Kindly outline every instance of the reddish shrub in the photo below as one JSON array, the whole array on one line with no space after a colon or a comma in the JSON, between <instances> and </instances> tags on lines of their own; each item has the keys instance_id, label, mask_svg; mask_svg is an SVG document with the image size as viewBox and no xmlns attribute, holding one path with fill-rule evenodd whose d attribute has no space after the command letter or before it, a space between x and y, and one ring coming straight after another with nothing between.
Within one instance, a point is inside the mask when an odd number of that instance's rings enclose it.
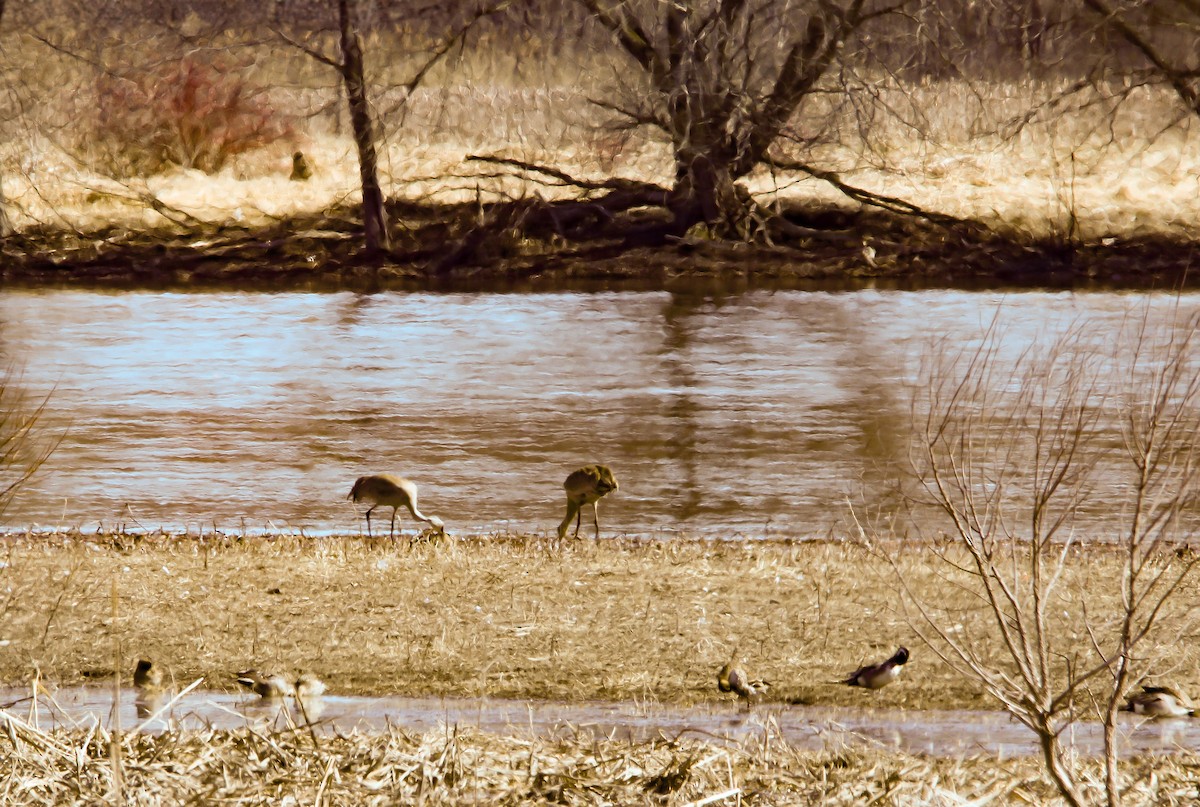
<instances>
[{"instance_id":1,"label":"reddish shrub","mask_svg":"<svg viewBox=\"0 0 1200 807\"><path fill-rule=\"evenodd\" d=\"M213 173L220 170L231 157L292 134L291 128L271 105L264 88L254 86L241 76L242 68L226 59L192 55L152 71L122 76L101 76L97 82L97 109L89 155L102 167L118 175L150 175L173 164Z\"/></svg>"}]
</instances>

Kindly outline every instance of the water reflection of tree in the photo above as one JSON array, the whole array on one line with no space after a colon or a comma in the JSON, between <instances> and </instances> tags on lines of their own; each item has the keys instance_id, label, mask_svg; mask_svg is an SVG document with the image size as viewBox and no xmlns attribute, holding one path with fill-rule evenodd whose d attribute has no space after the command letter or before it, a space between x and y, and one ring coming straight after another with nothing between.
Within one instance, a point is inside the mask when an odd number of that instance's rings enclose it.
<instances>
[{"instance_id":1,"label":"water reflection of tree","mask_svg":"<svg viewBox=\"0 0 1200 807\"><path fill-rule=\"evenodd\" d=\"M667 422L662 434L652 440L669 472L660 474L660 486L675 495L669 506L674 518L682 521L740 510L739 519L765 524L783 515L777 508L797 510L808 530L818 531L828 526L844 508L845 496L852 495L872 511L895 511L899 470L905 457L904 415L897 391L903 377L904 347L891 348L877 337L879 331L863 327L860 308L842 296L802 295L775 302L739 296L731 300L678 291L668 296L661 310L664 334L660 353L668 391L659 411ZM727 412L705 412L705 367L696 368L691 359L715 337L704 332L714 310L732 302L741 310L736 316L741 327L749 329L757 310L765 307L788 322L781 326L792 345L820 345L820 354L766 353L760 358L766 362L808 364L829 388L813 395L801 388L773 393L790 405L786 416L756 415L730 400ZM735 479L741 488L722 494L713 488ZM736 345L725 344L722 350L736 352Z\"/></svg>"},{"instance_id":2,"label":"water reflection of tree","mask_svg":"<svg viewBox=\"0 0 1200 807\"><path fill-rule=\"evenodd\" d=\"M699 406L692 392L696 385L695 374L687 356L692 338L692 319L704 302L704 298L688 294L670 293L663 307L662 312L665 334L661 353L671 393L665 411L669 426L669 437L665 446L665 455L681 472L680 497L677 503L676 517L681 521L687 521L699 513L704 498L697 477L697 439Z\"/></svg>"},{"instance_id":3,"label":"water reflection of tree","mask_svg":"<svg viewBox=\"0 0 1200 807\"><path fill-rule=\"evenodd\" d=\"M854 453L861 462L859 502L868 512L884 514L900 512L900 479L907 462L908 410L897 393L903 382L903 369L907 351L903 346L888 351L874 336L876 329L862 327L861 320L844 321L840 330L846 340L847 360L838 364L846 370L843 377L849 392L845 416L861 436Z\"/></svg>"}]
</instances>

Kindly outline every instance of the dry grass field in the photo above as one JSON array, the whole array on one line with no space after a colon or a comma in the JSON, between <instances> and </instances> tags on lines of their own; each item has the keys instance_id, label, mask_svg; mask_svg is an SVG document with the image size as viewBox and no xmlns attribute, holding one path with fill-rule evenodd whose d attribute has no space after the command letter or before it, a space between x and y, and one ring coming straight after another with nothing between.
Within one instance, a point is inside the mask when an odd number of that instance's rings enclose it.
<instances>
[{"instance_id":1,"label":"dry grass field","mask_svg":"<svg viewBox=\"0 0 1200 807\"><path fill-rule=\"evenodd\" d=\"M1125 135L1114 139L1095 115L1080 114L1006 136L1005 124L1055 91L1054 87L999 85L984 88L994 95L980 100L977 87L951 83L923 86L909 93L926 98L889 100L928 106L930 118L925 136L881 125L871 140L820 147L810 160L873 192L899 196L931 210L971 219L1030 238L1065 234L1073 213L1082 238L1195 235L1200 209L1194 178L1200 168L1200 139L1185 120L1163 130L1162 119L1173 117L1174 99L1166 92L1145 91L1128 104L1114 127ZM569 189L494 177L488 167L463 161L471 154L500 155L554 166L590 181L615 176L669 184L673 170L667 146L641 138L615 139L599 128L583 87L520 90L467 86L415 94L404 122L392 128L382 146L381 168L390 198L461 202L483 191L486 199L534 194L553 199L572 193ZM37 157L15 152L4 157L4 193L15 206L17 226L44 224L87 230L109 225L137 227L161 226L167 221L144 202L148 197L209 223L259 225L284 217L315 212L357 199L358 167L350 136L332 134L324 124L310 123L291 138L239 156L216 175L180 168L142 179L115 180L98 173L45 142L37 146ZM848 204L838 191L815 179L761 172L747 183L761 199L780 197L822 204ZM306 183L288 182L292 150L302 148L314 166L314 177Z\"/></svg>"},{"instance_id":2,"label":"dry grass field","mask_svg":"<svg viewBox=\"0 0 1200 807\"><path fill-rule=\"evenodd\" d=\"M752 672L773 682L771 698L804 703L938 708L995 708L976 683L955 673L919 642L887 565L857 546L833 542L577 541L559 548L541 538L481 537L413 547L352 537L216 539L117 536L9 539L0 578L4 594L0 639L0 681L19 685L37 674L51 683L70 684L111 677L116 641L130 669L137 656L158 660L182 683L204 675L206 688L234 690L231 672L251 666L314 670L338 693L482 696L576 700L633 699L686 704L730 698L717 692L714 672L738 646ZM1089 637L1077 615L1085 592L1089 614L1117 613L1119 554L1099 547L1079 551L1068 564L1061 590L1063 652L1087 654ZM991 619L974 594L956 586L922 548L900 551L900 567L912 587L958 621L950 629L989 642ZM913 650L913 659L899 683L873 693L830 683L866 661L883 660L902 644ZM1154 673L1200 692L1197 653L1182 642ZM1194 583L1178 599L1194 603L1197 593ZM111 592L115 583L120 601L114 618ZM1167 636L1183 630L1167 622Z\"/></svg>"},{"instance_id":3,"label":"dry grass field","mask_svg":"<svg viewBox=\"0 0 1200 807\"><path fill-rule=\"evenodd\" d=\"M233 689L230 672L252 664L314 669L338 693L392 693L576 699L638 699L689 703L720 699L713 674L733 646L741 646L754 671L776 681L778 698L835 704L874 704L912 708L995 707L916 642L882 563L859 547L830 542L774 543L579 541L557 547L540 538L483 537L415 547L354 537L221 539L122 536L8 538L0 580L4 596L0 640L0 680L18 685L37 673L49 684L72 684L111 676L114 650L163 662L180 683L204 675L208 688ZM42 730L9 720L0 747L0 804L171 803L463 804L1052 804L1055 796L1036 758L935 759L876 749L799 751L773 735L769 718L761 738L738 745L712 739L613 740L562 730L559 736L495 735L469 728L317 736L287 728L147 734ZM1122 767L1127 804L1187 804L1200 788L1200 761L1184 755L1128 759ZM902 569L916 588L961 615L963 631L986 630L986 614L938 575L922 549L900 551ZM914 648L909 674L878 693L828 683L865 659L885 656L900 642ZM1102 593L1119 560L1112 550L1092 547L1069 564L1070 590ZM1185 642L1176 645L1176 681L1196 689L1196 655ZM1103 780L1098 764L1082 764L1083 788L1099 799Z\"/></svg>"}]
</instances>

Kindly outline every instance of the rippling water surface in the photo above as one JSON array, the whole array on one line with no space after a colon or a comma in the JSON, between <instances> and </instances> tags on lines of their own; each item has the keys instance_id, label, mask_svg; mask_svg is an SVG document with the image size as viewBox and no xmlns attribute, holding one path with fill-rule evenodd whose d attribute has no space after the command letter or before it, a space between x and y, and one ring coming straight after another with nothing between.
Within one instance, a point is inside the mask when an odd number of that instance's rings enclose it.
<instances>
[{"instance_id":1,"label":"rippling water surface","mask_svg":"<svg viewBox=\"0 0 1200 807\"><path fill-rule=\"evenodd\" d=\"M116 526L197 530L355 532L363 525L345 496L356 475L380 471L400 472L420 483L422 509L441 516L453 531L553 530L562 514L562 479L581 463L608 462L622 487L600 505L606 533L820 536L844 523L847 497L872 501L907 452L908 387L932 338L970 345L997 315L1004 324L1004 351L1014 353L1084 318L1101 335L1146 304L1147 297L1110 294L922 292L756 293L719 297L650 292L533 294L102 293L78 291L0 292L0 358L24 368L20 385L32 401L51 392L48 425L68 431L58 451L3 517L9 528ZM1155 312L1198 308L1200 297L1151 301Z\"/></svg>"}]
</instances>

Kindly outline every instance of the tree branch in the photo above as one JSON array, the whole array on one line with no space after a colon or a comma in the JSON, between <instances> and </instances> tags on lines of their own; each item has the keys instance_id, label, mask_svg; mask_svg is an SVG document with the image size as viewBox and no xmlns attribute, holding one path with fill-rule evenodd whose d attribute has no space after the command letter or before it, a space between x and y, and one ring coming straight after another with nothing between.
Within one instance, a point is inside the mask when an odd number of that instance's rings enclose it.
<instances>
[{"instance_id":1,"label":"tree branch","mask_svg":"<svg viewBox=\"0 0 1200 807\"><path fill-rule=\"evenodd\" d=\"M1194 113L1200 114L1200 95L1186 79L1185 72L1174 68L1150 41L1118 15L1117 11L1109 6L1106 0L1084 0L1085 5L1105 19L1106 23L1114 28L1125 40L1139 51L1157 69L1164 75L1180 97Z\"/></svg>"},{"instance_id":2,"label":"tree branch","mask_svg":"<svg viewBox=\"0 0 1200 807\"><path fill-rule=\"evenodd\" d=\"M635 20L631 19L622 7L602 7L599 0L578 0L606 28L617 37L619 43L636 61L656 79L656 85L660 86L668 71L643 29Z\"/></svg>"},{"instance_id":3,"label":"tree branch","mask_svg":"<svg viewBox=\"0 0 1200 807\"><path fill-rule=\"evenodd\" d=\"M818 169L800 162L769 158L764 161L770 167L783 170L799 171L829 183L843 193L860 203L907 215L915 215L944 226L964 224L964 220L945 214L926 210L906 200L869 191L846 183L835 172Z\"/></svg>"},{"instance_id":4,"label":"tree branch","mask_svg":"<svg viewBox=\"0 0 1200 807\"><path fill-rule=\"evenodd\" d=\"M511 167L530 173L539 173L553 178L564 184L587 190L630 191L662 194L665 200L667 190L655 184L617 178L613 178L597 182L576 178L559 169L526 162L512 158L477 155L471 155L464 159L469 162L480 162Z\"/></svg>"},{"instance_id":5,"label":"tree branch","mask_svg":"<svg viewBox=\"0 0 1200 807\"><path fill-rule=\"evenodd\" d=\"M317 61L327 65L341 72L344 68L344 64L341 60L336 60L322 52L308 46L292 38L281 30L276 28L270 30L287 44L303 52Z\"/></svg>"}]
</instances>

